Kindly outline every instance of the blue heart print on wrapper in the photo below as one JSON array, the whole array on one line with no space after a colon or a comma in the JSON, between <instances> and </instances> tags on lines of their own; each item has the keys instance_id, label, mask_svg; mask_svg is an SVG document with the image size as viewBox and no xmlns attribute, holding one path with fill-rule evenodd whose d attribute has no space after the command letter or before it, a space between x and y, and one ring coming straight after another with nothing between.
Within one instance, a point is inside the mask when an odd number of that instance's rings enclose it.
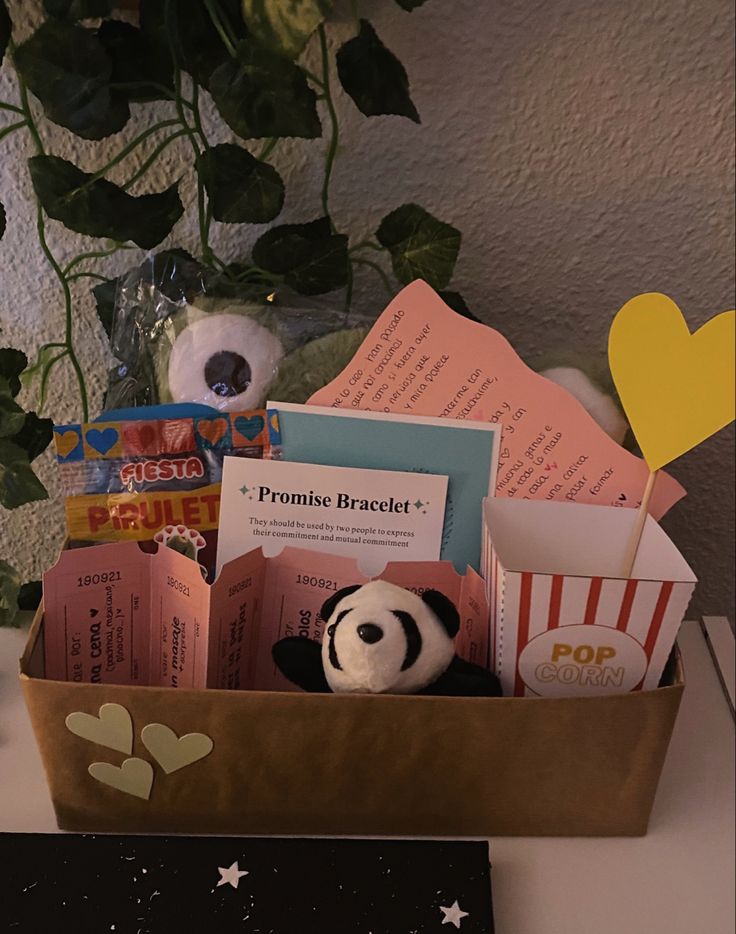
<instances>
[{"instance_id":1,"label":"blue heart print on wrapper","mask_svg":"<svg viewBox=\"0 0 736 934\"><path fill-rule=\"evenodd\" d=\"M109 427L102 430L94 428L89 429L86 433L85 438L87 445L99 454L103 456L107 454L115 445L118 441L120 436L118 431L115 428Z\"/></svg>"},{"instance_id":2,"label":"blue heart print on wrapper","mask_svg":"<svg viewBox=\"0 0 736 934\"><path fill-rule=\"evenodd\" d=\"M251 442L261 434L265 426L265 422L262 416L253 416L249 417L239 416L234 419L235 430Z\"/></svg>"}]
</instances>

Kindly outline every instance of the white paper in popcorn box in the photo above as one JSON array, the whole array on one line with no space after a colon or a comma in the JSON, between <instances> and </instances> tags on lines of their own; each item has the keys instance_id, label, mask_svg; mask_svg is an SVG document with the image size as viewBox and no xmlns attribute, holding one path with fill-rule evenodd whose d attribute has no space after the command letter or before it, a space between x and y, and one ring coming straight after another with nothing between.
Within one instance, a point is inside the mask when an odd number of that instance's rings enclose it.
<instances>
[{"instance_id":1,"label":"white paper in popcorn box","mask_svg":"<svg viewBox=\"0 0 736 934\"><path fill-rule=\"evenodd\" d=\"M659 681L696 583L693 572L665 532L648 516L630 579L621 577L627 543L636 514L634 510L576 504L499 499L484 501L484 549L491 625L492 667L501 680L505 696L589 696L655 688Z\"/></svg>"}]
</instances>

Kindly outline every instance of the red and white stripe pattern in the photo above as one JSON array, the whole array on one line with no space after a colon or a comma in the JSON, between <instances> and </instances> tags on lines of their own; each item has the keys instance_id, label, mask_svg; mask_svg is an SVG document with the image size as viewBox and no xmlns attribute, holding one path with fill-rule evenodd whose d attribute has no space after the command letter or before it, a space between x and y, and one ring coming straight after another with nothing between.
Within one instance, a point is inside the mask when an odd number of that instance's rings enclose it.
<instances>
[{"instance_id":1,"label":"red and white stripe pattern","mask_svg":"<svg viewBox=\"0 0 736 934\"><path fill-rule=\"evenodd\" d=\"M691 596L695 584L676 581L627 580L597 577L581 577L506 571L494 555L491 626L496 650L494 668L501 680L506 695L535 696L525 685L519 674L518 662L521 652L532 639L551 629L583 624L614 628L626 633L642 646L648 661L646 673L635 689L649 689L657 686Z\"/></svg>"}]
</instances>

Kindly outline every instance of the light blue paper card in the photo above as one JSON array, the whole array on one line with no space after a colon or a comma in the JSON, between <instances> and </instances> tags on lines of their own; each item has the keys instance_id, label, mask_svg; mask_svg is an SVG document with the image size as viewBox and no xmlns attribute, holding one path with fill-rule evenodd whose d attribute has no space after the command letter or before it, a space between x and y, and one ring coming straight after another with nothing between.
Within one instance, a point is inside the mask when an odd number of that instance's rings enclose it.
<instances>
[{"instance_id":1,"label":"light blue paper card","mask_svg":"<svg viewBox=\"0 0 736 934\"><path fill-rule=\"evenodd\" d=\"M417 472L449 476L449 482L441 558L452 561L459 573L464 573L467 565L479 571L482 528L482 500L494 492L500 439L500 427L487 423L462 421L455 419L402 416L371 412L343 412L334 408L268 402L268 407L278 409L282 438L283 460L305 463Z\"/></svg>"}]
</instances>

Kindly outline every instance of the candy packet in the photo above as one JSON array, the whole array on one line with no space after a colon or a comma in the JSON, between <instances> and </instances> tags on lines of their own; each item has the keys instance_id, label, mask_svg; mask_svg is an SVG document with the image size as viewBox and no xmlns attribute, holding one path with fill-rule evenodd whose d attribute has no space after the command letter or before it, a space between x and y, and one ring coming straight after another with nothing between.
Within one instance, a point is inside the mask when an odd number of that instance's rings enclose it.
<instances>
[{"instance_id":1,"label":"candy packet","mask_svg":"<svg viewBox=\"0 0 736 934\"><path fill-rule=\"evenodd\" d=\"M280 454L280 435L277 411L258 409L248 411L174 418L121 420L54 426L57 464L64 493L68 536L72 545L127 540L168 545L197 560L209 572L215 561L223 458L227 455L254 458L278 458Z\"/></svg>"}]
</instances>

